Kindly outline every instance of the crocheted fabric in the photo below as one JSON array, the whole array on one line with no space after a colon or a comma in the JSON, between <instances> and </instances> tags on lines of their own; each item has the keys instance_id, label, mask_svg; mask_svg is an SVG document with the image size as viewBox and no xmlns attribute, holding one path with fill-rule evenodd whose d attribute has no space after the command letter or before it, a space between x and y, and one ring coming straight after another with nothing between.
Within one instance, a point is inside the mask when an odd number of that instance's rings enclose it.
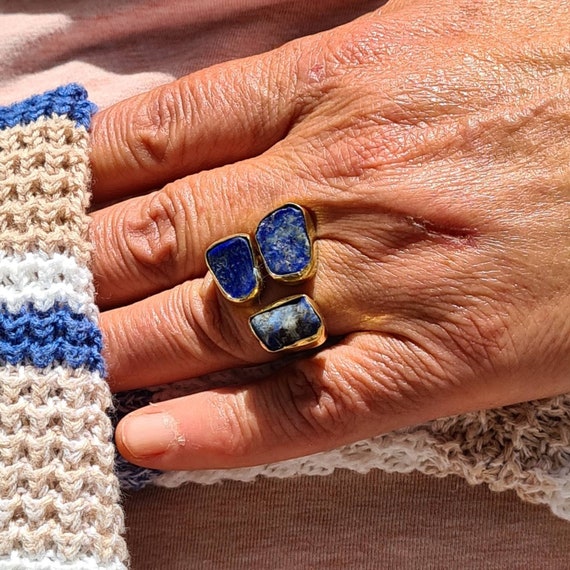
<instances>
[{"instance_id":1,"label":"crocheted fabric","mask_svg":"<svg viewBox=\"0 0 570 570\"><path fill-rule=\"evenodd\" d=\"M119 502L119 486L115 475L111 423L105 412L112 403L104 376L101 335L97 326L97 313L89 264L91 250L87 240L88 220L86 209L89 201L88 128L93 108L81 86L70 85L9 107L0 107L0 569L101 569L116 570L126 568L127 553L123 537L123 514Z\"/></svg>"}]
</instances>

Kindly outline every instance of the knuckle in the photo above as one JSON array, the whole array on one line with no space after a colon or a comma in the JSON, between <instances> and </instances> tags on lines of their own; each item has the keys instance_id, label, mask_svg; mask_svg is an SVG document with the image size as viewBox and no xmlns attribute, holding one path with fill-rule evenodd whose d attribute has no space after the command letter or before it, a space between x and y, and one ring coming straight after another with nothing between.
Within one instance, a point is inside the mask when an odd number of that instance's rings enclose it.
<instances>
[{"instance_id":1,"label":"knuckle","mask_svg":"<svg viewBox=\"0 0 570 570\"><path fill-rule=\"evenodd\" d=\"M432 402L448 393L457 389L459 383L458 379L463 378L462 364L448 348L430 331L408 319L397 319L383 324L378 334L370 337L361 346L361 352L356 370L360 369L366 373L355 373L353 380L362 401L359 405L359 410L367 410L372 418L377 419L381 422L410 414L414 415L428 406Z\"/></svg>"},{"instance_id":2,"label":"knuckle","mask_svg":"<svg viewBox=\"0 0 570 570\"><path fill-rule=\"evenodd\" d=\"M497 367L500 361L504 361L517 354L513 337L511 333L511 307L508 301L503 303L495 302L489 299L479 299L473 305L466 310L459 320L455 319L452 325L456 330L454 337L455 344L465 360L470 363L472 367L481 370Z\"/></svg>"},{"instance_id":3,"label":"knuckle","mask_svg":"<svg viewBox=\"0 0 570 570\"><path fill-rule=\"evenodd\" d=\"M381 20L376 19L370 21L363 25L360 23L352 25L346 28L344 34L339 38L334 35L327 36L327 54L340 70L345 70L369 64L376 65L379 57L393 50L395 42L393 38L394 34L391 28L383 24Z\"/></svg>"},{"instance_id":4,"label":"knuckle","mask_svg":"<svg viewBox=\"0 0 570 570\"><path fill-rule=\"evenodd\" d=\"M346 84L340 88L346 93L353 93L347 108L341 113L328 111L326 115L317 117L313 120L318 122L318 135L305 136L296 146L294 155L300 169L311 179L322 185L338 184L350 188L363 181L377 180L379 174L400 167L417 164L443 153L448 149L452 152L458 144L454 133L434 125L430 125L420 117L414 115L414 110L405 108L388 93L381 95L373 92L374 87L353 79L352 86ZM354 101L354 91L358 94L358 102Z\"/></svg>"},{"instance_id":5,"label":"knuckle","mask_svg":"<svg viewBox=\"0 0 570 570\"><path fill-rule=\"evenodd\" d=\"M458 279L451 275L443 275L436 279L430 288L434 297L439 299L438 306L432 308L424 317L423 327L428 335L441 345L454 360L454 368L462 368L465 376L488 374L502 361L515 355L516 351L513 336L513 324L520 316L520 311L528 308L528 294L522 285L515 290L496 268L489 270L482 266L470 265ZM514 269L509 269L510 275Z\"/></svg>"},{"instance_id":6,"label":"knuckle","mask_svg":"<svg viewBox=\"0 0 570 570\"><path fill-rule=\"evenodd\" d=\"M399 418L413 416L429 407L430 403L449 391L455 385L449 379L445 364L434 354L420 344L397 338L386 338L383 342L383 352L376 355L374 366L374 375L369 379L371 391L366 403L370 406L371 417L382 423L390 425Z\"/></svg>"},{"instance_id":7,"label":"knuckle","mask_svg":"<svg viewBox=\"0 0 570 570\"><path fill-rule=\"evenodd\" d=\"M298 169L311 181L317 183L321 187L338 189L339 186L353 189L356 180L359 184L372 176L376 176L379 169L394 161L394 152L402 154L401 150L391 148L391 140L385 136L386 132L370 117L352 117L345 115L342 122L330 118L323 122L318 136L305 141L295 149L294 158Z\"/></svg>"},{"instance_id":8,"label":"knuckle","mask_svg":"<svg viewBox=\"0 0 570 570\"><path fill-rule=\"evenodd\" d=\"M253 418L246 401L244 393L237 393L235 398L225 398L217 406L214 402L214 413L219 426L214 437L218 436L218 448L221 455L231 460L232 464L246 463L259 446L259 438L261 434L257 432L255 418Z\"/></svg>"},{"instance_id":9,"label":"knuckle","mask_svg":"<svg viewBox=\"0 0 570 570\"><path fill-rule=\"evenodd\" d=\"M505 312L500 310L492 315L486 310L482 311L465 306L463 299L446 313L448 314L436 316L431 308L424 316L419 315L398 331L397 338L402 344L402 349L398 353L398 360L405 363L405 369L401 369L401 364L395 369L388 360L383 367L383 377L388 378L390 385L394 385L408 404L419 406L436 396L439 398L449 391L464 390L475 381L479 383L493 375L500 363L513 354L511 338L505 318ZM394 377L394 370L399 371Z\"/></svg>"},{"instance_id":10,"label":"knuckle","mask_svg":"<svg viewBox=\"0 0 570 570\"><path fill-rule=\"evenodd\" d=\"M145 269L150 278L155 277L159 283L169 281L180 272L181 261L185 256L185 244L186 218L184 208L179 207L176 200L170 192L165 189L152 195L140 205L140 210L131 216L129 208L122 226L125 262L134 264Z\"/></svg>"},{"instance_id":11,"label":"knuckle","mask_svg":"<svg viewBox=\"0 0 570 570\"><path fill-rule=\"evenodd\" d=\"M361 178L383 166L389 161L394 149L390 148L390 139L386 137L386 132L372 117L358 116L346 117L345 125L340 126L344 136L339 137L337 128L328 135L326 143L326 154L325 159L321 166L321 170L327 178L341 178L348 179Z\"/></svg>"},{"instance_id":12,"label":"knuckle","mask_svg":"<svg viewBox=\"0 0 570 570\"><path fill-rule=\"evenodd\" d=\"M290 399L294 405L290 420L291 425L296 425L298 431L308 438L326 436L333 437L348 430L358 414L363 413L363 409L366 405L359 392L359 388L353 384L349 374L328 363L326 374L323 374L323 365L318 357L313 360L304 362L302 366L297 367L288 378L288 388L290 392Z\"/></svg>"},{"instance_id":13,"label":"knuckle","mask_svg":"<svg viewBox=\"0 0 570 570\"><path fill-rule=\"evenodd\" d=\"M232 362L242 362L246 364L256 360L255 344L244 317L237 311L229 309L226 302L220 298L215 289L215 285L209 279L202 283L192 281L177 288L179 298L175 300L175 304L179 329L184 333L179 337L182 344L181 348L193 358L197 355L217 355L221 362L226 356Z\"/></svg>"},{"instance_id":14,"label":"knuckle","mask_svg":"<svg viewBox=\"0 0 570 570\"><path fill-rule=\"evenodd\" d=\"M150 93L147 99L143 101L139 111L131 127L133 135L125 140L129 141L131 153L140 168L147 169L155 169L157 165L161 165L165 163L175 163L177 158L184 152L183 143L184 137L178 136L187 129L188 118L194 116L189 110L192 99L179 82L175 82ZM173 144L175 140L177 144Z\"/></svg>"},{"instance_id":15,"label":"knuckle","mask_svg":"<svg viewBox=\"0 0 570 570\"><path fill-rule=\"evenodd\" d=\"M422 336L419 341L417 337L413 340L398 338L392 338L386 341L383 353L377 355L377 362L378 380L376 384L377 396L377 405L375 412L381 415L388 413L392 415L404 414L421 410L427 403L431 401L436 393L443 393L454 385L449 372L454 369L447 351L434 348Z\"/></svg>"}]
</instances>

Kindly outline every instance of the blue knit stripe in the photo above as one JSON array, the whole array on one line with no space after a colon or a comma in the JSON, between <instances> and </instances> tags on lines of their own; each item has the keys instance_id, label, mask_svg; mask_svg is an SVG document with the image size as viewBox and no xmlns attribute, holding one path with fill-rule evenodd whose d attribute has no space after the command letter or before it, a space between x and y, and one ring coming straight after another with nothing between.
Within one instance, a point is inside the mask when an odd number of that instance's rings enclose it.
<instances>
[{"instance_id":1,"label":"blue knit stripe","mask_svg":"<svg viewBox=\"0 0 570 570\"><path fill-rule=\"evenodd\" d=\"M87 92L83 87L77 84L69 84L44 93L40 95L35 95L21 102L5 107L0 106L0 130L18 125L25 125L35 121L42 116L50 117L54 114L61 116L65 116L79 125L89 129L92 115L97 108L87 99Z\"/></svg>"},{"instance_id":2,"label":"blue knit stripe","mask_svg":"<svg viewBox=\"0 0 570 570\"><path fill-rule=\"evenodd\" d=\"M23 308L17 313L9 313L4 305L0 310L0 364L10 364L14 365L31 364L39 368L64 364L76 369L83 367L104 374L104 366L101 354L102 348L102 336L98 328L86 315L73 312L69 306L62 304L49 311L39 311L30 306Z\"/></svg>"}]
</instances>

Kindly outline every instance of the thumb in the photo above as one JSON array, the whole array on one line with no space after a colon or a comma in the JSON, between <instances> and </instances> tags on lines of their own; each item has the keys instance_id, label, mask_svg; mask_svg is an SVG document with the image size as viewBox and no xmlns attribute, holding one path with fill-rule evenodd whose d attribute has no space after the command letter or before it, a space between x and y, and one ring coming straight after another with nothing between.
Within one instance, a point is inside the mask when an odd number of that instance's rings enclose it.
<instances>
[{"instance_id":1,"label":"thumb","mask_svg":"<svg viewBox=\"0 0 570 570\"><path fill-rule=\"evenodd\" d=\"M161 470L229 468L264 464L327 450L400 427L423 421L442 414L441 397L444 393L440 382L433 382L416 374L412 354L397 353L408 349L398 340L366 333L356 334L308 359L296 361L264 381L239 388L213 390L152 405L132 413L119 423L116 434L117 446L122 456L132 463ZM443 394L435 398L430 392L436 385Z\"/></svg>"}]
</instances>

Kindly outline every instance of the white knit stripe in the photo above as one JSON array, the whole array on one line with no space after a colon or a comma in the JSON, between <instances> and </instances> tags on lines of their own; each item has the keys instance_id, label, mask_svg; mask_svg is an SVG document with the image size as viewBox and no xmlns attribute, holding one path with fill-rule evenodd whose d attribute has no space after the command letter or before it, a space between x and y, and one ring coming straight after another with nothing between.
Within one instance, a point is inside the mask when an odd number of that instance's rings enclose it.
<instances>
[{"instance_id":1,"label":"white knit stripe","mask_svg":"<svg viewBox=\"0 0 570 570\"><path fill-rule=\"evenodd\" d=\"M32 560L23 556L17 551L13 551L9 558L4 557L0 559L0 570L126 570L127 568L118 558L111 562L107 563L103 563L91 557L83 557L74 561L60 561L53 552L48 552L43 556L41 560Z\"/></svg>"},{"instance_id":2,"label":"white knit stripe","mask_svg":"<svg viewBox=\"0 0 570 570\"><path fill-rule=\"evenodd\" d=\"M25 254L13 255L0 254L0 305L5 305L8 311L15 313L30 303L36 310L49 311L56 303L66 303L74 312L87 315L94 323L99 312L93 302L94 290L92 283L92 273L88 268L78 263L75 257L59 253L30 252Z\"/></svg>"}]
</instances>

